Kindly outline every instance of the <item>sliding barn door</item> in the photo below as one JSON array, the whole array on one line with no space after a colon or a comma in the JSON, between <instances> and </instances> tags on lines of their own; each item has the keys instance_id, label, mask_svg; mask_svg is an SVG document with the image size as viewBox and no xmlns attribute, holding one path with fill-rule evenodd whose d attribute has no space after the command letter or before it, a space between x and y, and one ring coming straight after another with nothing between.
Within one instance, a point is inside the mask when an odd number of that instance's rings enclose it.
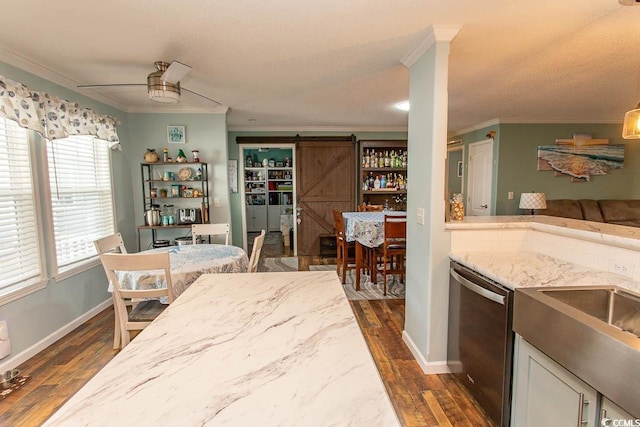
<instances>
[{"instance_id":1,"label":"sliding barn door","mask_svg":"<svg viewBox=\"0 0 640 427\"><path fill-rule=\"evenodd\" d=\"M333 208L342 211L353 211L355 207L355 176L356 172L355 157L355 141L350 140L336 141L318 139L310 141L300 140L297 144L297 206L300 210L297 241L298 249L298 255L319 255L319 236L326 234L333 234Z\"/></svg>"}]
</instances>

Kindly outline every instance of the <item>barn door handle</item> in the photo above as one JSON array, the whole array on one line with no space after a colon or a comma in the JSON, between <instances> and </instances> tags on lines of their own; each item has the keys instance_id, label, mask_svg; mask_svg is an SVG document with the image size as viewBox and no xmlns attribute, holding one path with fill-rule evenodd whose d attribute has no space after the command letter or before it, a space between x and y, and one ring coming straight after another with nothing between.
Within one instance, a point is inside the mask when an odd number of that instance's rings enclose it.
<instances>
[{"instance_id":1,"label":"barn door handle","mask_svg":"<svg viewBox=\"0 0 640 427\"><path fill-rule=\"evenodd\" d=\"M295 207L295 219L297 224L300 224L301 222L301 213L302 209L299 205Z\"/></svg>"}]
</instances>

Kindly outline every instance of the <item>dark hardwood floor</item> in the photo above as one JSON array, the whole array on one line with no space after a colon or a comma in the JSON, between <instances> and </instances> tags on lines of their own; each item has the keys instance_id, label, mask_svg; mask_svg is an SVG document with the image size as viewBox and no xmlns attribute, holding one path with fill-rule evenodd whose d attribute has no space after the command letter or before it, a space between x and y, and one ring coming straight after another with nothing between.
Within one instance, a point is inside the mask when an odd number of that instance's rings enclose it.
<instances>
[{"instance_id":1,"label":"dark hardwood floor","mask_svg":"<svg viewBox=\"0 0 640 427\"><path fill-rule=\"evenodd\" d=\"M490 426L482 411L452 375L425 375L402 340L402 333L404 322L404 300L389 299L385 300L349 301L353 310L382 378L393 405L403 426ZM113 309L109 308L82 325L60 340L18 367L23 375L30 375L32 380L0 402L0 426L30 427L39 426L119 352L112 349L114 316ZM315 257L300 257L299 270L309 270L309 265L331 263L331 259Z\"/></svg>"},{"instance_id":2,"label":"dark hardwood floor","mask_svg":"<svg viewBox=\"0 0 640 427\"><path fill-rule=\"evenodd\" d=\"M476 427L493 425L465 389L454 376L447 374L426 376L402 339L404 321L405 303L403 299L388 299L386 300L365 300L349 301L365 338L400 421L405 426L472 426Z\"/></svg>"}]
</instances>

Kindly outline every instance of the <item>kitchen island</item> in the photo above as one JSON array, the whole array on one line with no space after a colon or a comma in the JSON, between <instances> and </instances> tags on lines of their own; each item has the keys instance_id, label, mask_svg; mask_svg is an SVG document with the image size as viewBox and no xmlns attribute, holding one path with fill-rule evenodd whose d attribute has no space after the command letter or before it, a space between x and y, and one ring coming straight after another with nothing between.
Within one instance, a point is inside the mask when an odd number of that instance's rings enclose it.
<instances>
[{"instance_id":1,"label":"kitchen island","mask_svg":"<svg viewBox=\"0 0 640 427\"><path fill-rule=\"evenodd\" d=\"M108 426L112 425L159 426L277 426L395 426L398 421L372 358L335 272L289 272L285 273L224 274L203 275L162 314L46 422L45 426Z\"/></svg>"}]
</instances>

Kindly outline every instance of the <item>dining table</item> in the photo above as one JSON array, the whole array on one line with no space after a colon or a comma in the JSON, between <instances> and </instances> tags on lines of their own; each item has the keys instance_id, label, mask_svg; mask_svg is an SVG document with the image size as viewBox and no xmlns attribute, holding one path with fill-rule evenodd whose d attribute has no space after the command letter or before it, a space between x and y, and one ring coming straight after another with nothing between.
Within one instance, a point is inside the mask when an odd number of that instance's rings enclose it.
<instances>
[{"instance_id":1,"label":"dining table","mask_svg":"<svg viewBox=\"0 0 640 427\"><path fill-rule=\"evenodd\" d=\"M169 252L171 280L175 299L180 295L203 274L210 273L235 273L246 272L248 267L248 258L246 252L241 248L232 245L214 244L198 244L194 245L181 245L156 248L140 252L141 253L152 253ZM166 281L163 275L155 271L122 271L117 273L119 282L122 287L129 289L148 289L162 287L166 287ZM111 283L108 291L112 291Z\"/></svg>"},{"instance_id":2,"label":"dining table","mask_svg":"<svg viewBox=\"0 0 640 427\"><path fill-rule=\"evenodd\" d=\"M376 365L338 278L334 271L204 274L44 423L45 427L92 426L213 426L238 427L252 426L273 427L292 426L323 427L327 426L388 427L400 425Z\"/></svg>"},{"instance_id":3,"label":"dining table","mask_svg":"<svg viewBox=\"0 0 640 427\"><path fill-rule=\"evenodd\" d=\"M385 215L402 216L406 215L406 211L381 211L379 212L343 212L343 216L345 224L345 238L347 242L355 242L355 287L356 291L360 290L361 275L363 254L363 246L370 248L378 248L384 241L384 219Z\"/></svg>"}]
</instances>

